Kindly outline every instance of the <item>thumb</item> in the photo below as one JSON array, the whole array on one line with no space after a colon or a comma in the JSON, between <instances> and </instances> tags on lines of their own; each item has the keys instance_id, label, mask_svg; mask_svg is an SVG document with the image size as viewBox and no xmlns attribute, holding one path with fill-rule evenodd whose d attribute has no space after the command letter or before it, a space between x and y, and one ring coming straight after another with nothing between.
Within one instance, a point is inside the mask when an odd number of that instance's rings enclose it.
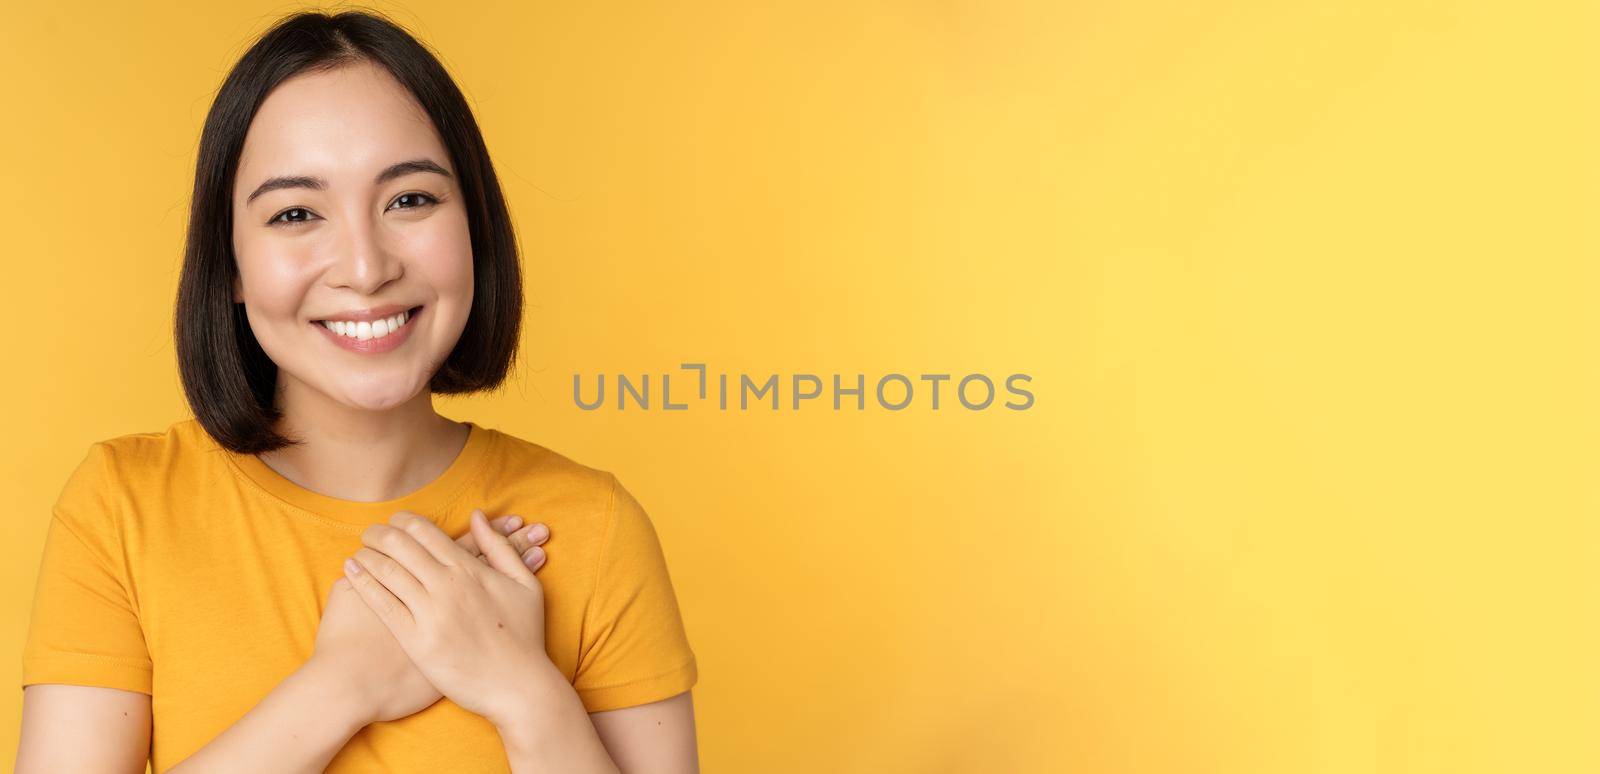
<instances>
[{"instance_id":1,"label":"thumb","mask_svg":"<svg viewBox=\"0 0 1600 774\"><path fill-rule=\"evenodd\" d=\"M507 537L495 531L485 517L482 511L474 509L470 518L470 529L478 546L491 567L520 584L532 588L538 587L538 583L533 572L525 565Z\"/></svg>"}]
</instances>

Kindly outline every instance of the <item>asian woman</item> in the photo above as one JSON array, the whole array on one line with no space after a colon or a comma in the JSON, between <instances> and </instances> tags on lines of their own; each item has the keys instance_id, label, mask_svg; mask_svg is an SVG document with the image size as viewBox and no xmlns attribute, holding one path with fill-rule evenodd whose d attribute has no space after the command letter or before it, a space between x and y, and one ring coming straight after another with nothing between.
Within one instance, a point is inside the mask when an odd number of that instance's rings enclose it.
<instances>
[{"instance_id":1,"label":"asian woman","mask_svg":"<svg viewBox=\"0 0 1600 774\"><path fill-rule=\"evenodd\" d=\"M431 396L489 391L504 382L518 346L522 294L516 240L493 167L470 107L435 55L399 26L374 13L296 13L267 31L227 74L203 126L175 317L175 338L182 384L195 416L165 429L95 442L63 488L50 521L24 658L25 697L17 772L300 772L689 772L698 770L691 693L697 674L659 541L647 514L616 477L499 430L439 415Z\"/></svg>"}]
</instances>

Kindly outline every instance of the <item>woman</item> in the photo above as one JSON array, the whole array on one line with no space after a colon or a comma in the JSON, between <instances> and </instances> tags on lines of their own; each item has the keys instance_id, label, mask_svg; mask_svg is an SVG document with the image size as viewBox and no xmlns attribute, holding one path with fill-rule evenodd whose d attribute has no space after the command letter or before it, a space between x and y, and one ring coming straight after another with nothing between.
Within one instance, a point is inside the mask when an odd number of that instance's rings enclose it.
<instances>
[{"instance_id":1,"label":"woman","mask_svg":"<svg viewBox=\"0 0 1600 774\"><path fill-rule=\"evenodd\" d=\"M214 101L203 130L176 319L177 353L194 420L94 444L63 490L51 519L24 659L25 700L17 771L169 771L697 771L690 689L698 676L658 541L646 513L614 477L516 437L436 414L431 394L481 392L503 382L517 344L521 293L514 234L483 140L464 98L435 58L402 29L372 14L292 15L267 32L234 67ZM559 556L545 567L541 544L554 533ZM508 515L489 523L484 514L537 513L538 525Z\"/></svg>"}]
</instances>

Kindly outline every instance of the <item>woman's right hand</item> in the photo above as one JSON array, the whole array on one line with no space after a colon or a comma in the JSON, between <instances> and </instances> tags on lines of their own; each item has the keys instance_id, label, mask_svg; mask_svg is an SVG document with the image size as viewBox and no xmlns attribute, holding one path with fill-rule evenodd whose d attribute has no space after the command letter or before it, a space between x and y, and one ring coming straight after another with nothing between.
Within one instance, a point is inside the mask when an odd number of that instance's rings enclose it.
<instances>
[{"instance_id":1,"label":"woman's right hand","mask_svg":"<svg viewBox=\"0 0 1600 774\"><path fill-rule=\"evenodd\" d=\"M317 631L313 655L304 668L319 672L353 697L363 724L399 719L426 709L442 696L413 664L381 620L356 593L346 578L340 577L333 585ZM537 523L521 528L519 517L507 516L493 521L492 525L501 532L512 531L510 538L513 545L535 571L543 566L545 555L542 549L532 550L548 540L550 533L545 525ZM456 541L471 553L479 553L471 542L470 531Z\"/></svg>"}]
</instances>

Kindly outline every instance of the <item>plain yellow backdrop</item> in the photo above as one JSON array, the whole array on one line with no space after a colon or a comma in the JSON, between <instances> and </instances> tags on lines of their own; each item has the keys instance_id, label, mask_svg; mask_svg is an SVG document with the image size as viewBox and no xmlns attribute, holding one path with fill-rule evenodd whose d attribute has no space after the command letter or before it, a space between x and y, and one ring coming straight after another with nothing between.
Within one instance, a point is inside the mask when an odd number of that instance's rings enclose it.
<instances>
[{"instance_id":1,"label":"plain yellow backdrop","mask_svg":"<svg viewBox=\"0 0 1600 774\"><path fill-rule=\"evenodd\" d=\"M706 772L1592 772L1600 768L1597 392L1597 9L1591 4L1362 0L1351 2L471 3L377 4L437 49L475 108L520 230L528 292L524 358L502 394L438 403L446 414L494 426L618 474L648 509L664 544L702 676L694 694ZM0 33L6 112L0 124L0 216L6 284L4 496L0 674L15 682L49 506L90 442L186 419L169 332L199 129L215 88L251 39L295 4L8 3ZM1036 404L1028 411L927 410L578 411L571 396L572 374L660 373L703 361L717 374L1031 373ZM6 761L14 749L22 692L0 706Z\"/></svg>"}]
</instances>

